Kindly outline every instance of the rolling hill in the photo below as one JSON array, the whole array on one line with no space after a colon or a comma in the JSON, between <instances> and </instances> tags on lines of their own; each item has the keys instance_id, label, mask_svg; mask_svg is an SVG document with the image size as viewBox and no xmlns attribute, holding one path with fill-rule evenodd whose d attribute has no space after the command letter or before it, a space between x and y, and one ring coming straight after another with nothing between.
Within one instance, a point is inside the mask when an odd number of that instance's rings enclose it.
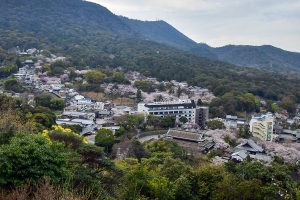
<instances>
[{"instance_id":1,"label":"rolling hill","mask_svg":"<svg viewBox=\"0 0 300 200\"><path fill-rule=\"evenodd\" d=\"M126 71L138 71L148 76L156 77L160 80L171 80L186 81L190 84L209 88L218 95L223 95L231 92L236 96L250 92L265 98L277 100L280 96L298 93L299 83L298 79L249 68L239 67L229 63L205 57L154 41L143 35L121 19L102 6L89 2L78 0L0 0L0 53L18 45L21 49L34 48L43 49L58 54L64 54L74 66L81 70L87 66L91 68L116 68L121 66ZM195 43L177 32L172 41L180 40L184 43L194 44ZM212 49L204 44L200 44L204 51ZM167 26L162 22L158 22L159 26ZM176 32L174 28L168 33L172 34ZM220 48L218 54L222 54ZM9 59L9 54L5 57Z\"/></svg>"}]
</instances>

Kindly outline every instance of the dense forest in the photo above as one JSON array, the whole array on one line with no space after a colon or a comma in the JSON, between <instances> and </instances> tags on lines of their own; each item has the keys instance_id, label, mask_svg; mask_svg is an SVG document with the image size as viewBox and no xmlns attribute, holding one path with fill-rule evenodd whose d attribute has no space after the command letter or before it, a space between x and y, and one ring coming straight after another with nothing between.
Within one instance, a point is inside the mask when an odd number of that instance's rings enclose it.
<instances>
[{"instance_id":1,"label":"dense forest","mask_svg":"<svg viewBox=\"0 0 300 200\"><path fill-rule=\"evenodd\" d=\"M79 69L89 66L91 68L115 68L121 66L125 71L138 71L147 76L156 77L160 80L171 80L186 81L191 85L206 87L213 91L216 95L221 97L227 93L237 96L251 93L267 99L278 100L293 93L300 101L299 86L299 79L259 70L248 68L239 67L228 63L206 58L190 52L184 51L154 42L146 40L142 35L123 22L120 18L114 15L104 7L88 2L77 0L68 1L64 0L46 0L40 1L36 0L24 1L13 0L9 1L1 0L0 9L0 51L3 62L8 60L2 57L11 57L4 51L17 46L22 49L35 47L60 54L66 55L73 65Z\"/></svg>"}]
</instances>

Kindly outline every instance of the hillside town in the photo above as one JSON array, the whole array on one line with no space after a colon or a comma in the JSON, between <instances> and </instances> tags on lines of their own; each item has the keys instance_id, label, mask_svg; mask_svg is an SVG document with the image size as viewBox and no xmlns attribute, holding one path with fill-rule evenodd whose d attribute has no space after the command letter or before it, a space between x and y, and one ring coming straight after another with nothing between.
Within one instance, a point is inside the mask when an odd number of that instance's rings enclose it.
<instances>
[{"instance_id":1,"label":"hillside town","mask_svg":"<svg viewBox=\"0 0 300 200\"><path fill-rule=\"evenodd\" d=\"M273 162L275 155L284 158L285 162L294 163L300 161L300 146L298 142L300 138L300 129L291 129L292 126L300 123L300 115L290 118L285 110L280 113L265 112L262 108L260 113L247 114L243 117L228 115L224 118L210 118L208 105L215 97L209 89L193 86L189 86L187 82L178 82L174 80L170 82L160 82L155 78L147 77L138 72L125 72L125 76L131 83L126 85L122 84L104 83L99 85L107 96L111 94L130 99L135 102L130 105L120 102L116 103L104 96L100 99L93 99L86 93L77 91L73 86L73 82L82 82L83 86L87 82L82 75L87 73L89 69L74 71L78 75L71 83L69 77L71 71L65 70L63 74L58 76L50 76L42 70L43 66L52 64L58 61L67 62L66 58L52 54L48 57L39 54L38 49L29 49L25 52L18 52L20 56L35 55L36 61L30 60L25 60L22 67L13 75L24 88L29 88L31 92L17 93L1 89L1 93L17 98L24 98L30 106L35 106L37 95L48 94L52 97L65 100L65 107L57 116L56 125L77 125L82 127L81 135L87 137L89 142L93 144L97 131L103 128L111 130L115 134L121 127L117 120L120 116L142 114L144 118L143 123L147 122L149 116L163 118L167 116L174 117L175 124L158 134L154 131L142 132L140 124L135 127L139 134L133 138L142 142L154 140L166 140L175 142L190 154L196 155L207 154L211 152L217 152L217 162L227 162L231 159L235 162L241 162L249 157L267 163ZM135 82L141 80L147 80L152 84L171 85L170 89L173 93L156 89L151 92L141 91L141 97L137 102L137 94L139 89L134 86ZM118 158L122 159L126 158L126 147L122 147L122 142L116 145L118 149ZM286 129L281 125L285 123ZM122 70L121 66L117 70Z\"/></svg>"}]
</instances>

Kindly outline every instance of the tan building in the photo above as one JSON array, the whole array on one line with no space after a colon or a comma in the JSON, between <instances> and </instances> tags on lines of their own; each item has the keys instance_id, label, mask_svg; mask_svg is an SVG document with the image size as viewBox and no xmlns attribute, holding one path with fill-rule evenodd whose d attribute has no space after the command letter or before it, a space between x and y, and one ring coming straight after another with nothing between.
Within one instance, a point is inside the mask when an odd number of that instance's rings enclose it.
<instances>
[{"instance_id":1,"label":"tan building","mask_svg":"<svg viewBox=\"0 0 300 200\"><path fill-rule=\"evenodd\" d=\"M268 115L263 115L261 116L251 120L250 122L252 126L250 126L251 128L252 134L253 136L258 138L263 141L272 141L273 137L273 131L274 119L272 115L270 114L266 114ZM252 124L251 122L252 120Z\"/></svg>"}]
</instances>

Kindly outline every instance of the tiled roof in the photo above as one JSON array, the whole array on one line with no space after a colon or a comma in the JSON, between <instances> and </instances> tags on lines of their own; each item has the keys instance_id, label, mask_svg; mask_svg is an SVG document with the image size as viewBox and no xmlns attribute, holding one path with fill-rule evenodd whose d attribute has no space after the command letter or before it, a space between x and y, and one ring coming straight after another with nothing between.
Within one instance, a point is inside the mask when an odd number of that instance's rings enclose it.
<instances>
[{"instance_id":1,"label":"tiled roof","mask_svg":"<svg viewBox=\"0 0 300 200\"><path fill-rule=\"evenodd\" d=\"M190 140L195 141L199 141L201 135L199 133L195 133L183 131L177 130L170 130L167 135L168 136L169 136L182 139Z\"/></svg>"}]
</instances>

